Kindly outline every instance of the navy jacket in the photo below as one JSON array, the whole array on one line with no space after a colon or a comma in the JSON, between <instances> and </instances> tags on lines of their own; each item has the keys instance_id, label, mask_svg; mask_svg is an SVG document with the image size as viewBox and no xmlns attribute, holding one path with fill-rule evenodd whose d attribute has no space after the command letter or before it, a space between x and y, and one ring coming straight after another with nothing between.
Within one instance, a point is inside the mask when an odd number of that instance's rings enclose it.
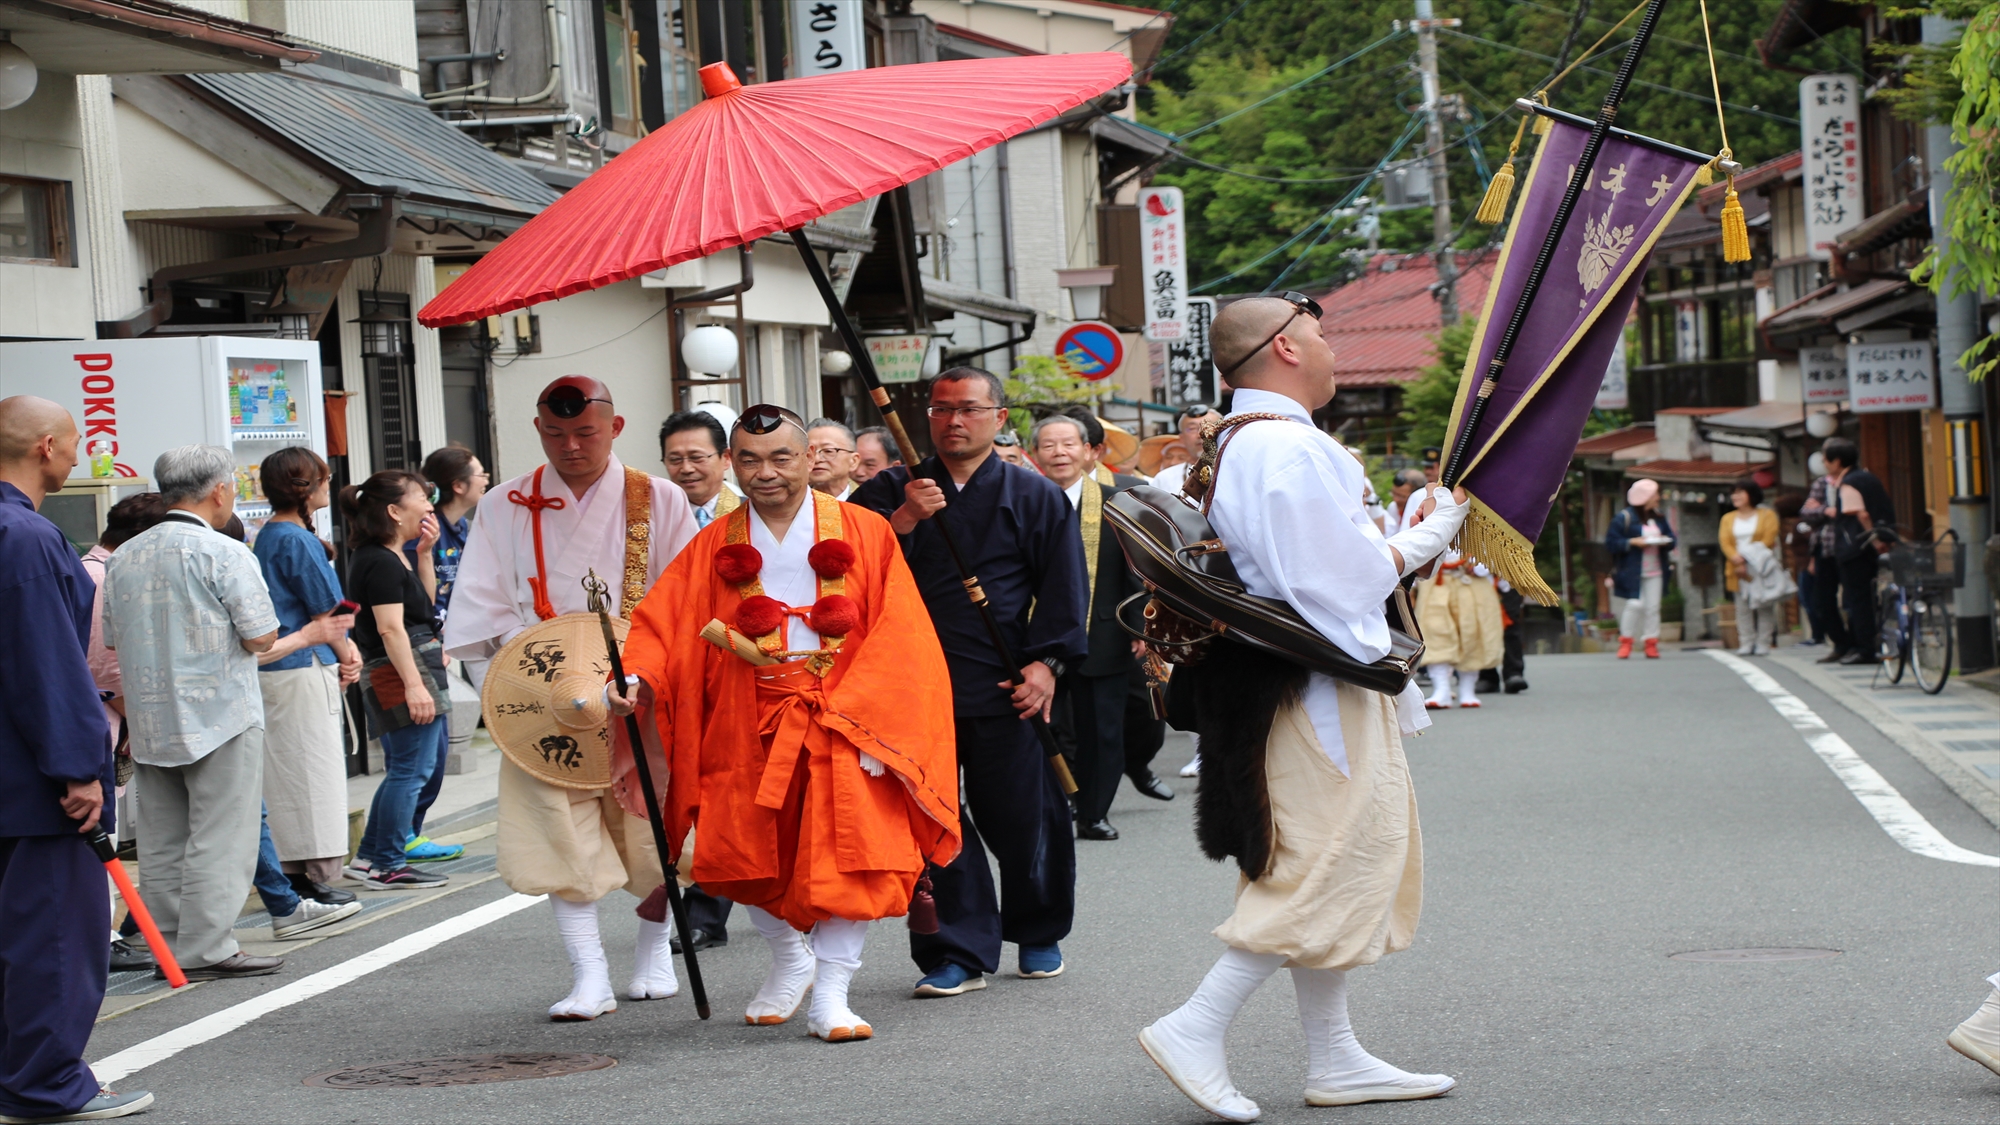
<instances>
[{"instance_id":1,"label":"navy jacket","mask_svg":"<svg viewBox=\"0 0 2000 1125\"><path fill-rule=\"evenodd\" d=\"M953 536L988 598L1010 644L1024 661L1054 656L1073 666L1085 657L1088 647L1084 618L1087 580L1077 516L1059 487L1038 474L989 456L960 491L934 456L918 464L919 472L941 484ZM921 521L910 535L900 537L904 553L926 603L951 671L956 717L1015 715L1002 681L1014 673L1000 662L979 615L968 598L934 519ZM887 517L901 505L910 474L906 466L884 469L848 498Z\"/></svg>"},{"instance_id":2,"label":"navy jacket","mask_svg":"<svg viewBox=\"0 0 2000 1125\"><path fill-rule=\"evenodd\" d=\"M77 827L59 806L70 780L100 779L105 799L102 823L108 832L112 826L114 779L112 745L100 697L86 662L96 587L59 528L34 510L24 492L0 481L0 686L0 837L74 834Z\"/></svg>"},{"instance_id":3,"label":"navy jacket","mask_svg":"<svg viewBox=\"0 0 2000 1125\"><path fill-rule=\"evenodd\" d=\"M1607 532L1605 543L1613 559L1613 595L1623 598L1640 597L1644 547L1630 541L1642 535L1647 516L1628 506L1615 515ZM1672 573L1670 553L1678 541L1665 514L1653 516L1661 534L1671 541L1658 547L1663 574L1670 577Z\"/></svg>"}]
</instances>

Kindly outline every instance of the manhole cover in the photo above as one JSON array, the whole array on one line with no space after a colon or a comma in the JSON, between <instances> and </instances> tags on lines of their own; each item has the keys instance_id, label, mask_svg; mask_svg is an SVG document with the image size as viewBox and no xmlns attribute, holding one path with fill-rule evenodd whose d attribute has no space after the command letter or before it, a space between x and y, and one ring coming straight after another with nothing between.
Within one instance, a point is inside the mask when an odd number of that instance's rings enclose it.
<instances>
[{"instance_id":1,"label":"manhole cover","mask_svg":"<svg viewBox=\"0 0 2000 1125\"><path fill-rule=\"evenodd\" d=\"M345 1089L441 1087L557 1077L580 1072L603 1069L617 1065L611 1056L573 1053L514 1053L443 1057L346 1068L305 1078L305 1085Z\"/></svg>"},{"instance_id":2,"label":"manhole cover","mask_svg":"<svg viewBox=\"0 0 2000 1125\"><path fill-rule=\"evenodd\" d=\"M1724 962L1729 963L1786 961L1830 958L1840 955L1840 950L1816 948L1761 947L1752 948L1702 950L1670 954L1670 959L1695 962Z\"/></svg>"}]
</instances>

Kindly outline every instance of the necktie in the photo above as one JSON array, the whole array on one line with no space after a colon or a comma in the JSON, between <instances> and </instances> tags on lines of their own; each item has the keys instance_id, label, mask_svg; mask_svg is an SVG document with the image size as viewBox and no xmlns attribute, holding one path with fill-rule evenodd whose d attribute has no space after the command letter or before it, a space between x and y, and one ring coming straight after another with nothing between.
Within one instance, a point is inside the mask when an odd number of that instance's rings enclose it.
<instances>
[{"instance_id":1,"label":"necktie","mask_svg":"<svg viewBox=\"0 0 2000 1125\"><path fill-rule=\"evenodd\" d=\"M697 506L693 509L698 530L705 527L714 518L711 509L705 506Z\"/></svg>"}]
</instances>

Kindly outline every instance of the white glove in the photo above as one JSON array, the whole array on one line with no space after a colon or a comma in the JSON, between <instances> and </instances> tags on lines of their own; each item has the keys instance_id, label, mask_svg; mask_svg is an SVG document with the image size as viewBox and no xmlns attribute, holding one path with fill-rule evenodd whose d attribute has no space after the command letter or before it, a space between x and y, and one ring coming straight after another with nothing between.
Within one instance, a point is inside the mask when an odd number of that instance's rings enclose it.
<instances>
[{"instance_id":1,"label":"white glove","mask_svg":"<svg viewBox=\"0 0 2000 1125\"><path fill-rule=\"evenodd\" d=\"M859 754L859 763L862 769L872 777L879 777L883 775L885 768L884 763L862 750Z\"/></svg>"},{"instance_id":2,"label":"white glove","mask_svg":"<svg viewBox=\"0 0 2000 1125\"><path fill-rule=\"evenodd\" d=\"M1470 503L1458 503L1449 490L1441 486L1433 486L1427 491L1437 502L1434 510L1419 522L1388 538L1387 543L1396 549L1403 560L1402 575L1408 576L1444 552L1450 545L1463 523L1470 508ZM1420 506L1423 500L1414 493L1407 504L1413 507Z\"/></svg>"}]
</instances>

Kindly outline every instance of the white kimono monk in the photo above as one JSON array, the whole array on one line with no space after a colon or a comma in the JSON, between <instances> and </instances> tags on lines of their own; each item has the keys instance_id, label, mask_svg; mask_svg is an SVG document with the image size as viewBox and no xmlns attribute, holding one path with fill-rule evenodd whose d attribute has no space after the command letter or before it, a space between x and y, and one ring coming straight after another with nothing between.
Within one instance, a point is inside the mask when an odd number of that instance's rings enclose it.
<instances>
[{"instance_id":1,"label":"white kimono monk","mask_svg":"<svg viewBox=\"0 0 2000 1125\"><path fill-rule=\"evenodd\" d=\"M612 440L624 428L602 383L586 376L564 376L546 387L537 405L536 429L549 463L492 489L479 506L466 541L443 639L448 655L466 661L478 682L488 661L510 640L537 621L586 610L582 579L593 569L606 580L616 613L626 615L697 530L684 493L672 482L625 468L611 452ZM588 1020L617 1008L598 928L597 901L618 886L643 899L663 882L662 869L640 798L617 785L607 790L573 790L546 784L503 759L499 779L497 844L499 873L520 894L548 894L571 963L575 985L570 995L549 1009L554 1020ZM641 920L629 999L666 998L679 991L670 949L671 925Z\"/></svg>"}]
</instances>

